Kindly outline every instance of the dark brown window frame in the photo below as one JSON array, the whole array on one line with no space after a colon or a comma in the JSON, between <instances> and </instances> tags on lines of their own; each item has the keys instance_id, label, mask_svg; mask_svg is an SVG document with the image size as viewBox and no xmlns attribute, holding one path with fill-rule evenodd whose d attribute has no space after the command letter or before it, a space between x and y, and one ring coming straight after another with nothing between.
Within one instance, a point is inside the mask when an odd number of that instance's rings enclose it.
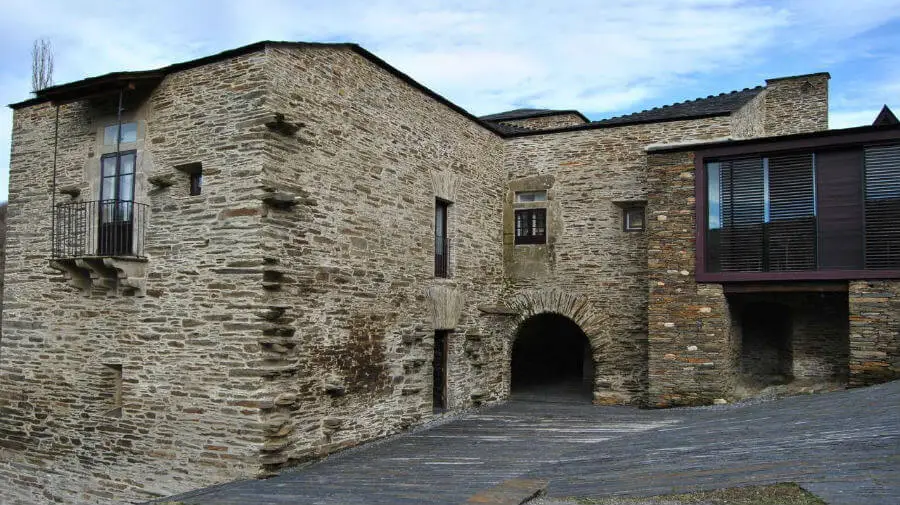
<instances>
[{"instance_id":1,"label":"dark brown window frame","mask_svg":"<svg viewBox=\"0 0 900 505\"><path fill-rule=\"evenodd\" d=\"M437 278L450 278L450 239L448 235L449 225L449 219L451 202L440 198L435 198L435 263L434 276Z\"/></svg>"},{"instance_id":2,"label":"dark brown window frame","mask_svg":"<svg viewBox=\"0 0 900 505\"><path fill-rule=\"evenodd\" d=\"M533 207L529 208L520 208L514 210L514 241L515 245L524 245L545 244L547 240L547 209L544 207ZM535 229L528 227L529 233L520 235L520 229L518 226L518 217L520 214L535 215L540 216L539 220L543 225L542 229L544 233L540 234L534 234ZM531 217L526 219L531 222Z\"/></svg>"},{"instance_id":3,"label":"dark brown window frame","mask_svg":"<svg viewBox=\"0 0 900 505\"><path fill-rule=\"evenodd\" d=\"M646 227L646 208L641 205L630 205L632 206L623 207L622 212L622 231L632 233L645 231ZM640 211L642 216L642 225L639 227L629 227L629 213L630 213L635 211Z\"/></svg>"},{"instance_id":4,"label":"dark brown window frame","mask_svg":"<svg viewBox=\"0 0 900 505\"><path fill-rule=\"evenodd\" d=\"M198 196L202 194L202 172L198 172L189 174L189 185L190 183L189 194L191 196Z\"/></svg>"},{"instance_id":5,"label":"dark brown window frame","mask_svg":"<svg viewBox=\"0 0 900 505\"><path fill-rule=\"evenodd\" d=\"M900 270L827 270L780 272L706 272L706 234L708 222L706 163L726 158L742 156L767 156L857 147L861 148L879 145L888 145L900 142L900 128L887 128L862 128L841 132L836 131L793 136L786 139L740 141L732 145L716 146L695 150L694 155L695 177L695 278L697 282L719 283L726 282L832 280L900 279Z\"/></svg>"}]
</instances>

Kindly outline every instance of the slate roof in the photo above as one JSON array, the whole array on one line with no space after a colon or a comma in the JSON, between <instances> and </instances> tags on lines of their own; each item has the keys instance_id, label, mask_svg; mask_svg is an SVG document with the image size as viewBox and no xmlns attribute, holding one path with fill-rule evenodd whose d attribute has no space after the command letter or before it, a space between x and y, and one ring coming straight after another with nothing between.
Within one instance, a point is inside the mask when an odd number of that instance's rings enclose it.
<instances>
[{"instance_id":1,"label":"slate roof","mask_svg":"<svg viewBox=\"0 0 900 505\"><path fill-rule=\"evenodd\" d=\"M269 45L295 47L343 47L355 52L415 88L477 124L503 137L526 136L585 129L614 127L624 125L700 118L726 115L740 108L763 90L763 86L714 95L646 110L631 114L595 121L590 121L577 110L564 110L523 108L477 117L416 81L358 45L350 43L318 43L263 41L209 56L147 71L129 72L117 72L50 87L37 92L34 98L10 105L14 109L50 101L59 103L122 87L130 83L152 85L172 73L260 50ZM574 113L584 119L585 123L552 129L536 130L500 123L506 120L513 120Z\"/></svg>"},{"instance_id":2,"label":"slate roof","mask_svg":"<svg viewBox=\"0 0 900 505\"><path fill-rule=\"evenodd\" d=\"M757 87L713 95L645 110L640 112L596 121L594 123L611 125L616 124L666 121L728 114L740 108L760 93L764 89L763 85Z\"/></svg>"},{"instance_id":3,"label":"slate roof","mask_svg":"<svg viewBox=\"0 0 900 505\"><path fill-rule=\"evenodd\" d=\"M873 123L873 125L879 126L888 125L893 125L900 124L900 120L896 117L889 107L885 104L877 117Z\"/></svg>"},{"instance_id":4,"label":"slate roof","mask_svg":"<svg viewBox=\"0 0 900 505\"><path fill-rule=\"evenodd\" d=\"M676 103L629 114L551 130L536 130L517 127L500 122L505 121L569 113L582 114L574 110L562 110L522 108L484 116L478 118L500 133L508 135L527 134L542 134L558 130L571 130L610 127L633 124L691 119L727 115L740 108L764 90L764 86L753 87Z\"/></svg>"},{"instance_id":5,"label":"slate roof","mask_svg":"<svg viewBox=\"0 0 900 505\"><path fill-rule=\"evenodd\" d=\"M586 122L590 121L577 110L563 110L545 109L521 108L478 117L482 120L494 122L524 119L530 118L559 115L572 114L580 116Z\"/></svg>"}]
</instances>

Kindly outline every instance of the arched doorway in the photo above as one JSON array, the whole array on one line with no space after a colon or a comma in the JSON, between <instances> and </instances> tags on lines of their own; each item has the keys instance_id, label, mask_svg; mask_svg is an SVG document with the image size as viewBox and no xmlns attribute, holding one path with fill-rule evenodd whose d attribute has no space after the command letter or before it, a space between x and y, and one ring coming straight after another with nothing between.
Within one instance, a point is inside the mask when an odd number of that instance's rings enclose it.
<instances>
[{"instance_id":1,"label":"arched doorway","mask_svg":"<svg viewBox=\"0 0 900 505\"><path fill-rule=\"evenodd\" d=\"M590 343L586 335L578 325L567 317L553 313L542 313L530 317L521 323L517 331L511 355L511 394L520 397L529 396L561 398L572 398L591 399L594 374Z\"/></svg>"}]
</instances>

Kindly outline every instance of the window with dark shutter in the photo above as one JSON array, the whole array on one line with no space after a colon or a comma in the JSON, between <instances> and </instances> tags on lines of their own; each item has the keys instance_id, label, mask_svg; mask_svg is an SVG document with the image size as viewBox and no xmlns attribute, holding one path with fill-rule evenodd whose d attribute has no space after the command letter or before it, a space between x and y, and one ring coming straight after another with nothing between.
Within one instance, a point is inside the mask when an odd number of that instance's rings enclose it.
<instances>
[{"instance_id":1,"label":"window with dark shutter","mask_svg":"<svg viewBox=\"0 0 900 505\"><path fill-rule=\"evenodd\" d=\"M546 208L534 208L532 209L520 209L515 211L515 244L541 244L546 243Z\"/></svg>"},{"instance_id":2,"label":"window with dark shutter","mask_svg":"<svg viewBox=\"0 0 900 505\"><path fill-rule=\"evenodd\" d=\"M700 179L705 183L705 230L698 230L697 241L705 246L698 258L698 280L706 282L891 278L900 278L900 144L863 145L849 142L843 145L824 145L804 151L783 149L786 154L736 154L731 158L706 160Z\"/></svg>"},{"instance_id":3,"label":"window with dark shutter","mask_svg":"<svg viewBox=\"0 0 900 505\"><path fill-rule=\"evenodd\" d=\"M765 172L767 176L768 198L766 205L767 214L765 227L768 271L803 271L816 269L816 211L813 154L803 154L766 158L767 165Z\"/></svg>"},{"instance_id":4,"label":"window with dark shutter","mask_svg":"<svg viewBox=\"0 0 900 505\"><path fill-rule=\"evenodd\" d=\"M864 248L863 225L863 195L862 180L863 154L861 149L818 152L815 158L818 234L818 268L822 270L834 270L843 269L854 270L863 268Z\"/></svg>"},{"instance_id":5,"label":"window with dark shutter","mask_svg":"<svg viewBox=\"0 0 900 505\"><path fill-rule=\"evenodd\" d=\"M715 252L722 272L764 271L763 229L765 217L765 181L762 158L747 158L735 160L729 160L716 164L719 169L718 179L719 185L720 219L720 227L717 231L717 240L710 240L711 244L718 242L719 250Z\"/></svg>"},{"instance_id":6,"label":"window with dark shutter","mask_svg":"<svg viewBox=\"0 0 900 505\"><path fill-rule=\"evenodd\" d=\"M864 157L865 171L865 265L867 269L900 269L900 145L866 148Z\"/></svg>"}]
</instances>

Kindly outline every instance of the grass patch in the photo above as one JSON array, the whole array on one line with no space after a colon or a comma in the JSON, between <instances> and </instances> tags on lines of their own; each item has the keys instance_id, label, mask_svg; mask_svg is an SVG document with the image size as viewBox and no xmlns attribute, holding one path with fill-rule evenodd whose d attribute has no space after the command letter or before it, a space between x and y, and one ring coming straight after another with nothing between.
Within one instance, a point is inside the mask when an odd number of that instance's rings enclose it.
<instances>
[{"instance_id":1,"label":"grass patch","mask_svg":"<svg viewBox=\"0 0 900 505\"><path fill-rule=\"evenodd\" d=\"M823 501L794 483L780 483L766 486L750 486L720 489L711 491L702 491L691 493L666 495L647 498L638 498L620 497L595 499L591 498L572 498L568 499L573 503L585 505L687 505L691 504L702 505L828 505Z\"/></svg>"}]
</instances>

